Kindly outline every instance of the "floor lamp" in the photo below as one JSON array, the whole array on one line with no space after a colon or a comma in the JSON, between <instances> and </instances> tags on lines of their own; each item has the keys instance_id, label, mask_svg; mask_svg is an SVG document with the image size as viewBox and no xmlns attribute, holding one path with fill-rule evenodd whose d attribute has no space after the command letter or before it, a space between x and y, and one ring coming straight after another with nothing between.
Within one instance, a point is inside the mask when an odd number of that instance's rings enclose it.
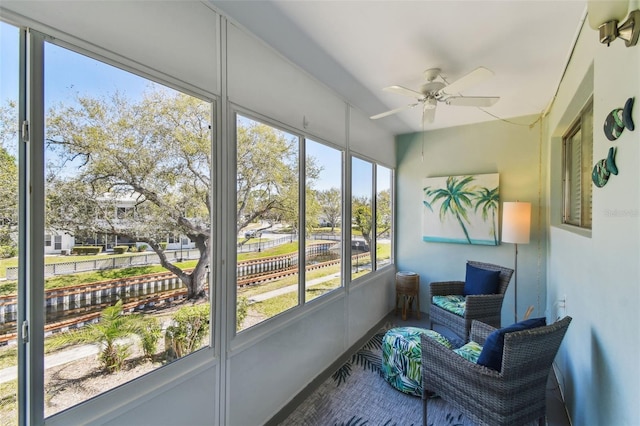
<instances>
[{"instance_id":1,"label":"floor lamp","mask_svg":"<svg viewBox=\"0 0 640 426\"><path fill-rule=\"evenodd\" d=\"M518 311L517 304L518 300L517 293L517 282L518 274L517 270L518 244L528 244L530 239L531 209L531 203L527 202L514 202L503 202L502 236L501 241L505 243L514 243L515 249L514 286L514 300L515 322L518 322Z\"/></svg>"}]
</instances>

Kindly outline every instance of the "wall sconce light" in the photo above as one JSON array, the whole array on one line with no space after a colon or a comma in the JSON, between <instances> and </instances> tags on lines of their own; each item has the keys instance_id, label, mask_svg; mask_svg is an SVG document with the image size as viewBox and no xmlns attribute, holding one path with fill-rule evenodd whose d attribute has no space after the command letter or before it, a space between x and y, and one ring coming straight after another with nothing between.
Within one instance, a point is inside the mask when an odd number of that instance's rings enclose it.
<instances>
[{"instance_id":1,"label":"wall sconce light","mask_svg":"<svg viewBox=\"0 0 640 426\"><path fill-rule=\"evenodd\" d=\"M597 0L588 0L588 15L591 28L599 30L600 42L608 45L617 38L623 39L628 48L637 44L640 32L640 9L630 12L627 20L618 26L618 23L624 19L627 14L628 8L628 0L611 0L607 1Z\"/></svg>"},{"instance_id":2,"label":"wall sconce light","mask_svg":"<svg viewBox=\"0 0 640 426\"><path fill-rule=\"evenodd\" d=\"M531 203L527 202L503 202L502 236L501 241L507 243L514 243L515 247L514 287L514 302L515 322L518 322L518 309L517 305L518 299L517 293L518 287L517 281L518 275L517 267L518 249L518 244L528 244L530 239L531 213Z\"/></svg>"}]
</instances>

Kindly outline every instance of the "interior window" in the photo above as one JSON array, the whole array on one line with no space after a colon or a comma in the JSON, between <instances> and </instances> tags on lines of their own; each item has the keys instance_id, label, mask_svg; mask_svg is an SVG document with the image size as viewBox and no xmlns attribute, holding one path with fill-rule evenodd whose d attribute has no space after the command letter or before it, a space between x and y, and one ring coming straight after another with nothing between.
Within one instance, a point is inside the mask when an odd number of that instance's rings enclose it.
<instances>
[{"instance_id":1,"label":"interior window","mask_svg":"<svg viewBox=\"0 0 640 426\"><path fill-rule=\"evenodd\" d=\"M581 112L568 131L563 137L563 223L589 229L592 227L592 181L593 159L593 104L591 99Z\"/></svg>"}]
</instances>

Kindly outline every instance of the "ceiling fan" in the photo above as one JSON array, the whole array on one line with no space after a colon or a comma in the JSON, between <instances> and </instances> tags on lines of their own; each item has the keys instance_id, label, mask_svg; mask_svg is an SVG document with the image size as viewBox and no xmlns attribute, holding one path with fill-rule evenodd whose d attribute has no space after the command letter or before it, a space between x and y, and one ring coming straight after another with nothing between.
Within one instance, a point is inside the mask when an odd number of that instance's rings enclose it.
<instances>
[{"instance_id":1,"label":"ceiling fan","mask_svg":"<svg viewBox=\"0 0 640 426\"><path fill-rule=\"evenodd\" d=\"M420 91L416 91L400 86L396 85L384 88L385 91L395 93L414 98L417 102L392 110L379 114L370 117L370 119L377 119L392 115L404 110L423 104L423 122L432 123L434 120L436 107L438 102L443 102L448 105L461 106L487 107L496 103L501 98L497 97L476 96L470 97L460 95L460 92L481 82L492 76L493 72L483 67L479 67L450 84L441 76L439 67L426 70L423 75L428 82L421 86ZM435 81L439 76L441 81Z\"/></svg>"}]
</instances>

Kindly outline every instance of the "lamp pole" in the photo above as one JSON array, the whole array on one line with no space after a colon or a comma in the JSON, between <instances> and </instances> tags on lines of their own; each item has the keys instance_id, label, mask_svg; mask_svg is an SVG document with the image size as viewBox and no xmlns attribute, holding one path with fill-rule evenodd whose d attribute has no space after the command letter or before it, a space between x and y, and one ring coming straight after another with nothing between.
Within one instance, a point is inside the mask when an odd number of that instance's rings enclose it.
<instances>
[{"instance_id":1,"label":"lamp pole","mask_svg":"<svg viewBox=\"0 0 640 426\"><path fill-rule=\"evenodd\" d=\"M529 243L530 235L531 211L531 203L527 202L503 202L503 209L502 234L501 242L514 243L514 312L515 322L518 322L518 307L517 309L518 297L517 293L518 287L517 281L518 273L517 268L518 248L518 244L525 244Z\"/></svg>"}]
</instances>

